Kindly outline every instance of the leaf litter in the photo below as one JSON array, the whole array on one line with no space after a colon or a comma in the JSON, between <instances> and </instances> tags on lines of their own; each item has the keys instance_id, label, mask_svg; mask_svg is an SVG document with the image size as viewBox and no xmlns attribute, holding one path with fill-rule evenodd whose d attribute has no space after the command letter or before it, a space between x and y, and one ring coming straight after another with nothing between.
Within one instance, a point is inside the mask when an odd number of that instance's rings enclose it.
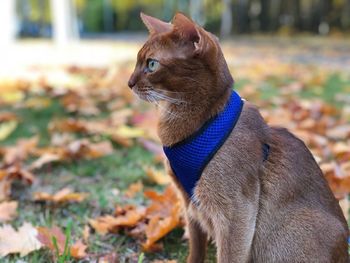
<instances>
[{"instance_id":1,"label":"leaf litter","mask_svg":"<svg viewBox=\"0 0 350 263\"><path fill-rule=\"evenodd\" d=\"M90 226L100 235L117 233L126 234L136 239L144 251L155 251L161 249L161 239L176 227L183 227L182 203L172 186L165 186L164 192L157 192L142 184L168 185L170 179L158 166L164 157L157 133L157 114L154 109L135 99L125 84L133 68L120 68L116 66L108 68L95 68L73 66L46 70L41 69L31 80L19 79L12 81L0 81L0 142L6 142L21 126L22 120L15 112L15 108L34 111L47 111L57 99L68 117L54 117L47 126L49 144L43 146L39 135L27 138L19 138L14 144L0 144L0 222L12 223L21 212L18 207L22 200L12 200L11 193L16 181L24 182L25 187L35 184L43 184L38 172L48 168L74 162L78 160L91 160L113 154L121 148L129 148L139 145L154 155L154 166L141 166L145 180L130 184L129 188L123 191L123 203L118 203L113 213L105 213L97 218L94 213L87 222L89 226L85 225L82 238L76 237L77 242L69 246L73 258L89 258L92 254L88 252L90 230ZM350 117L349 98L344 95L350 93L349 74L336 73L325 68L299 64L287 63L274 55L273 48L260 49L263 60L259 56L259 50L254 49L255 55L242 57L245 48L231 50L230 46L224 48L226 53L232 70L241 79L250 80L240 85L239 92L242 96L260 106L263 117L269 124L287 127L307 144L325 175L333 192L339 199L346 217L349 208L348 195L350 191ZM52 236L56 237L59 254L63 252L67 238L59 227L34 227L25 221L17 231L9 225L0 225L0 256L17 253L23 256L42 247L48 248L54 255L56 248L52 241ZM50 203L59 203L63 206L73 202L78 203L84 200L87 195L65 187L55 193L35 192L32 200L42 202L45 207ZM348 82L342 94L333 97L333 103L315 98L324 91L328 81L335 73ZM117 261L119 256L116 252L100 256L101 262L110 260ZM266 83L277 87L276 95L265 97L270 88L266 88ZM303 98L301 94L311 91L316 92L314 98ZM143 195L142 202L133 201ZM334 106L338 103L343 103L341 107ZM292 49L284 52L297 52ZM21 244L26 239L27 244Z\"/></svg>"}]
</instances>

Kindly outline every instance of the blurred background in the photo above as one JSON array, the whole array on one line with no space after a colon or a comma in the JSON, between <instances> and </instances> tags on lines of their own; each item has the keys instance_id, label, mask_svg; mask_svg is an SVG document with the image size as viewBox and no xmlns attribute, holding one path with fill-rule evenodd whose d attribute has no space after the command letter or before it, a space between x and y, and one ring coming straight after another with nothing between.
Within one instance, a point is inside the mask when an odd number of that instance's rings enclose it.
<instances>
[{"instance_id":1,"label":"blurred background","mask_svg":"<svg viewBox=\"0 0 350 263\"><path fill-rule=\"evenodd\" d=\"M155 107L137 99L126 85L135 65L137 52L147 39L148 33L139 16L140 11L169 22L176 11L182 11L207 30L219 36L224 54L240 95L258 106L268 124L286 127L306 143L325 175L333 192L340 202L345 218L349 218L350 169L350 0L202 0L0 0L0 262L7 262L185 262L188 248L181 209L181 203L168 185L170 181L162 166L163 154L157 134L157 112ZM210 245L208 262L215 262L215 248ZM39 231L42 237L37 240L32 238L33 231ZM58 247L51 243L52 236L58 237ZM70 249L71 255L66 253L65 242ZM21 229L17 232L4 224Z\"/></svg>"},{"instance_id":2,"label":"blurred background","mask_svg":"<svg viewBox=\"0 0 350 263\"><path fill-rule=\"evenodd\" d=\"M228 36L232 34L271 33L291 34L300 33L306 33L326 35L350 31L350 4L348 0L297 0L293 1L271 0L189 0L129 0L125 1L115 0L6 0L1 2L1 15L4 38L18 38L31 37L44 38L59 37L64 34L74 38L98 36L115 33L143 31L144 27L138 17L141 11L169 22L176 11L180 11L190 15L199 25L205 25L207 29L223 36Z\"/></svg>"}]
</instances>

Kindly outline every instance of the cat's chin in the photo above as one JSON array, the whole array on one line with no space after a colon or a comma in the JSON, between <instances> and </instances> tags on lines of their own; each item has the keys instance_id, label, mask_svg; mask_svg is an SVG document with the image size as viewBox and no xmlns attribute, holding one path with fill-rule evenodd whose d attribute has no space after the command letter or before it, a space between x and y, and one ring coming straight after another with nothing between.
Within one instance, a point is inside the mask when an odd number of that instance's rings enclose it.
<instances>
[{"instance_id":1,"label":"cat's chin","mask_svg":"<svg viewBox=\"0 0 350 263\"><path fill-rule=\"evenodd\" d=\"M146 94L137 92L138 91L134 91L134 94L140 99L144 101L151 102L147 96Z\"/></svg>"}]
</instances>

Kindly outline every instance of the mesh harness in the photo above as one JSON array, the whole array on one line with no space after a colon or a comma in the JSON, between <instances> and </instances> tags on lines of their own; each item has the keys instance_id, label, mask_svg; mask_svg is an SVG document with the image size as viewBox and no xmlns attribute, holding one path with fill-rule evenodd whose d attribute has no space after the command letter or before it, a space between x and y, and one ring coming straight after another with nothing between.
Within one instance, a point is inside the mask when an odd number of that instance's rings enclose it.
<instances>
[{"instance_id":1,"label":"mesh harness","mask_svg":"<svg viewBox=\"0 0 350 263\"><path fill-rule=\"evenodd\" d=\"M164 152L168 159L171 167L175 175L191 199L192 197L195 186L201 175L205 167L224 143L230 134L237 122L241 113L243 106L243 101L237 93L233 91L227 104L222 112L209 120L196 132L186 139L168 147L166 146L163 147ZM269 146L266 144L263 145L263 152L264 160L267 159L269 152Z\"/></svg>"}]
</instances>

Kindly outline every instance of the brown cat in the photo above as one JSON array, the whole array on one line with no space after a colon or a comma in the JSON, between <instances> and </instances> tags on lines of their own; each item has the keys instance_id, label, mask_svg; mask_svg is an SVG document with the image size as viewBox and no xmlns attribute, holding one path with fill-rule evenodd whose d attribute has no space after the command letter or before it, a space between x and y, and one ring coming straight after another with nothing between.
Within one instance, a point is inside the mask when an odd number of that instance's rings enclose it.
<instances>
[{"instance_id":1,"label":"brown cat","mask_svg":"<svg viewBox=\"0 0 350 263\"><path fill-rule=\"evenodd\" d=\"M303 142L283 128L269 127L264 121L256 108L248 102L231 102L233 81L216 37L191 21L179 12L172 20L172 24L141 14L141 18L150 31L150 37L138 54L136 68L127 85L141 98L157 104L160 110L159 135L167 155L176 158L185 158L176 163L171 160L167 163L170 173L181 192L186 203L190 241L190 252L188 262L199 263L204 261L208 236L216 242L218 262L348 262L347 239L349 234L347 224L342 212L314 158ZM232 103L239 110L231 116L237 116L238 120L233 118L233 127L214 150L209 153L210 157L204 165L192 187L186 185L187 181L178 174L177 166L198 157L201 153L195 152L181 156L172 155L166 151L191 142L210 128L211 123L217 121ZM204 150L210 144L210 140L203 144ZM221 133L217 133L213 138L222 137Z\"/></svg>"}]
</instances>

